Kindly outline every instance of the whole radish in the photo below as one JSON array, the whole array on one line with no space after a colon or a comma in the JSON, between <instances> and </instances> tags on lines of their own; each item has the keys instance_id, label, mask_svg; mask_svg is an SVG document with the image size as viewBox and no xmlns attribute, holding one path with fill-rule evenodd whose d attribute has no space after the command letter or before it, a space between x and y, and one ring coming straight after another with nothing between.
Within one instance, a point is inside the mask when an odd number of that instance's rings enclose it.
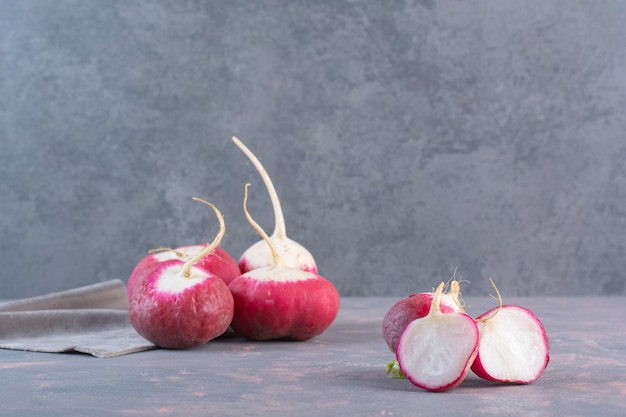
<instances>
[{"instance_id":1,"label":"whole radish","mask_svg":"<svg viewBox=\"0 0 626 417\"><path fill-rule=\"evenodd\" d=\"M288 339L303 341L319 335L331 325L338 313L340 301L339 293L331 282L315 273L298 269L284 263L281 253L274 247L274 243L251 217L247 210L248 188L250 184L246 184L244 202L244 212L249 222L265 240L272 253L271 264L244 273L228 285L234 299L234 314L231 326L236 333L253 340Z\"/></svg>"},{"instance_id":2,"label":"whole radish","mask_svg":"<svg viewBox=\"0 0 626 417\"><path fill-rule=\"evenodd\" d=\"M549 346L547 334L543 325L536 315L525 307L501 304L476 318L477 323L480 334L480 338L478 354L471 368L474 373L480 377L491 381L522 384L528 384L538 379L543 373L549 363Z\"/></svg>"},{"instance_id":3,"label":"whole radish","mask_svg":"<svg viewBox=\"0 0 626 417\"><path fill-rule=\"evenodd\" d=\"M209 244L201 244L174 248L176 249L162 248L152 251L146 256L140 260L133 270L128 280L127 287L129 301L132 294L132 289L135 281L142 271L149 268L157 263L177 259L185 262L191 259L204 250ZM204 269L218 276L227 284L241 274L237 261L225 250L221 247L217 247L203 258L196 262L196 266Z\"/></svg>"},{"instance_id":4,"label":"whole radish","mask_svg":"<svg viewBox=\"0 0 626 417\"><path fill-rule=\"evenodd\" d=\"M388 311L383 318L382 327L382 335L389 348L392 352L396 352L397 343L400 336L408 324L414 320L425 316L429 313L435 292L424 292L410 295L396 302ZM462 312L459 296L460 292L458 281L452 281L450 285L450 292L441 294L440 308L443 313L454 312Z\"/></svg>"},{"instance_id":5,"label":"whole radish","mask_svg":"<svg viewBox=\"0 0 626 417\"><path fill-rule=\"evenodd\" d=\"M133 282L130 300L129 315L130 322L140 335L160 347L174 349L182 349L200 345L223 334L228 328L233 317L234 301L226 283L218 276L197 265L197 263L212 252L219 244L225 232L223 217L217 208L212 203L206 203L213 208L220 222L220 231L213 242L189 260L171 259L155 262L139 271Z\"/></svg>"},{"instance_id":6,"label":"whole radish","mask_svg":"<svg viewBox=\"0 0 626 417\"><path fill-rule=\"evenodd\" d=\"M396 358L403 374L415 385L425 390L432 391L444 391L455 387L463 381L478 352L479 332L475 321L465 313L459 312L442 313L440 306L441 295L445 284L441 283L435 292L430 310L426 316L417 319L408 324L399 339L396 351Z\"/></svg>"},{"instance_id":7,"label":"whole radish","mask_svg":"<svg viewBox=\"0 0 626 417\"><path fill-rule=\"evenodd\" d=\"M303 246L299 243L289 238L286 233L285 222L280 202L272 181L264 167L255 155L237 138L233 136L232 140L244 153L248 157L260 174L269 194L274 212L275 220L275 227L273 233L269 236L269 240L275 249L270 249L269 243L264 240L260 240L244 251L239 260L239 266L242 273L255 269L267 266L272 265L274 256L273 251L278 252L283 265L317 274L318 270L316 263L311 253Z\"/></svg>"}]
</instances>

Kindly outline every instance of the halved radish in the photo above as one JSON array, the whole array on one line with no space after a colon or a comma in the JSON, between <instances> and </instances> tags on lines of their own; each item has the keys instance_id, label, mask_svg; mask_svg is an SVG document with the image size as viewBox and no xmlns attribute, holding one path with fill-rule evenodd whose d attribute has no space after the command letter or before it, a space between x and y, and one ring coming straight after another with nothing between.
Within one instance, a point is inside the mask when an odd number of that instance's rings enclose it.
<instances>
[{"instance_id":1,"label":"halved radish","mask_svg":"<svg viewBox=\"0 0 626 417\"><path fill-rule=\"evenodd\" d=\"M385 315L382 324L382 332L383 338L392 352L395 352L398 340L405 328L411 321L425 316L429 313L435 292L421 292L423 293L412 294L396 302L388 311ZM441 294L440 308L443 313L454 312L463 312L460 303L460 290L458 281L452 281L450 285L450 292Z\"/></svg>"},{"instance_id":2,"label":"halved radish","mask_svg":"<svg viewBox=\"0 0 626 417\"><path fill-rule=\"evenodd\" d=\"M396 358L403 374L415 385L425 390L432 391L444 391L455 387L463 381L478 352L479 332L475 321L465 313L459 312L442 313L440 306L441 297L445 283L442 282L436 290L429 313L425 316L417 319L408 324L397 343Z\"/></svg>"},{"instance_id":3,"label":"halved radish","mask_svg":"<svg viewBox=\"0 0 626 417\"><path fill-rule=\"evenodd\" d=\"M493 308L476 318L480 334L479 351L471 369L479 377L492 381L523 384L528 384L538 379L543 373L549 363L549 345L547 336L544 326L535 314L527 308L513 305L504 305Z\"/></svg>"}]
</instances>

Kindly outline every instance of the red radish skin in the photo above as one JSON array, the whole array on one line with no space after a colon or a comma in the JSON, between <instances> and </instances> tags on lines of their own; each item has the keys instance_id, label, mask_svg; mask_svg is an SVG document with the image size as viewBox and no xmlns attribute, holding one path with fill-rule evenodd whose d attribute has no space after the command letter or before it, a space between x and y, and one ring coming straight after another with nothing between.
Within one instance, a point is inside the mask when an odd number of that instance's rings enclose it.
<instances>
[{"instance_id":1,"label":"red radish skin","mask_svg":"<svg viewBox=\"0 0 626 417\"><path fill-rule=\"evenodd\" d=\"M130 301L129 316L130 322L139 334L159 347L173 349L183 349L201 345L223 334L228 328L233 317L234 305L233 298L227 286L222 279L198 267L192 267L188 278L180 273L186 263L179 260L168 260L155 264L146 270L135 280L133 293Z\"/></svg>"},{"instance_id":2,"label":"red radish skin","mask_svg":"<svg viewBox=\"0 0 626 417\"><path fill-rule=\"evenodd\" d=\"M220 247L216 247L210 254L199 260L196 264L197 267L200 267L218 276L228 285L233 280L241 274L241 272L236 261L227 251ZM199 252L208 246L206 244L187 247L182 247L175 250L184 253L188 251L190 253L195 252Z\"/></svg>"},{"instance_id":3,"label":"red radish skin","mask_svg":"<svg viewBox=\"0 0 626 417\"><path fill-rule=\"evenodd\" d=\"M396 302L388 311L383 318L382 327L382 332L383 338L392 352L396 352L397 343L400 336L408 324L414 320L425 316L429 313L433 300L434 292L424 292L410 295ZM458 296L458 283L453 280L452 287L456 288L457 294L448 293L442 294L440 302L440 308L442 313L457 312L462 312Z\"/></svg>"},{"instance_id":4,"label":"red radish skin","mask_svg":"<svg viewBox=\"0 0 626 417\"><path fill-rule=\"evenodd\" d=\"M130 302L135 283L139 277L144 275L148 270L152 268L159 262L156 257L152 254L148 254L139 261L136 265L131 273L127 282L127 293L129 302ZM175 257L171 258L175 260Z\"/></svg>"},{"instance_id":5,"label":"red radish skin","mask_svg":"<svg viewBox=\"0 0 626 417\"><path fill-rule=\"evenodd\" d=\"M249 339L256 340L287 339L302 341L310 339L324 332L336 318L340 303L340 296L334 285L327 279L314 273L297 269L282 263L282 259L267 235L250 216L246 207L249 183L247 184L244 200L244 211L250 223L268 244L273 254L271 265L249 271L232 281L228 286L234 298L234 314L231 326L235 332Z\"/></svg>"},{"instance_id":6,"label":"red radish skin","mask_svg":"<svg viewBox=\"0 0 626 417\"><path fill-rule=\"evenodd\" d=\"M474 373L480 377L490 381L520 384L528 384L535 381L544 373L549 361L549 346L548 339L544 326L533 312L524 307L512 305L504 305L490 310L476 318L480 334L480 341L478 354L471 368Z\"/></svg>"},{"instance_id":7,"label":"red radish skin","mask_svg":"<svg viewBox=\"0 0 626 417\"><path fill-rule=\"evenodd\" d=\"M235 310L231 326L236 333L253 340L288 339L299 341L308 340L324 332L336 318L340 302L339 294L331 282L313 273L280 266L260 268L242 275L228 285L234 298Z\"/></svg>"},{"instance_id":8,"label":"red radish skin","mask_svg":"<svg viewBox=\"0 0 626 417\"><path fill-rule=\"evenodd\" d=\"M459 385L465 378L478 352L479 331L475 321L467 314L458 312L442 313L440 307L440 301L444 283L441 283L436 292L429 313L425 316L412 321L405 329L397 343L396 358L403 374L415 385L427 391L443 391L451 389Z\"/></svg>"},{"instance_id":9,"label":"red radish skin","mask_svg":"<svg viewBox=\"0 0 626 417\"><path fill-rule=\"evenodd\" d=\"M291 239L287 235L284 217L280 201L272 181L264 167L255 155L237 138L233 136L232 141L240 148L253 164L259 173L266 187L269 194L274 212L275 220L275 228L269 239L274 246L274 250L278 252L283 265L317 274L318 270L315 260L311 253L303 246L299 243ZM260 240L244 251L239 260L239 266L242 274L255 269L273 265L273 251L265 240Z\"/></svg>"},{"instance_id":10,"label":"red radish skin","mask_svg":"<svg viewBox=\"0 0 626 417\"><path fill-rule=\"evenodd\" d=\"M130 300L129 313L130 322L140 335L160 347L174 349L182 349L200 345L223 334L228 328L233 317L234 301L231 293L223 279L196 264L212 252L220 243L225 231L223 216L213 204L197 199L211 206L215 212L220 223L220 230L213 242L189 260L170 259L154 263L150 266L140 269L133 281Z\"/></svg>"},{"instance_id":11,"label":"red radish skin","mask_svg":"<svg viewBox=\"0 0 626 417\"><path fill-rule=\"evenodd\" d=\"M201 244L181 247L173 249L165 248L161 251L149 254L140 260L129 277L127 287L129 300L130 300L135 279L144 270L160 262L177 259L185 262L192 258L207 247L209 244ZM241 274L237 261L225 250L220 247L216 247L213 251L196 263L196 267L201 267L219 277L227 284Z\"/></svg>"}]
</instances>

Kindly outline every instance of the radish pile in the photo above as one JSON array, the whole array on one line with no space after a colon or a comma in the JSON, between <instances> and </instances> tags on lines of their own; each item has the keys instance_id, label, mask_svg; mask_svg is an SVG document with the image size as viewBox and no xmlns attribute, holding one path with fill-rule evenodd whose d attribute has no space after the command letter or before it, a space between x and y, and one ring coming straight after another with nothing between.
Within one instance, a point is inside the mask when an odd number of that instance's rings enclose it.
<instances>
[{"instance_id":1,"label":"radish pile","mask_svg":"<svg viewBox=\"0 0 626 417\"><path fill-rule=\"evenodd\" d=\"M232 137L234 144L248 157L259 173L269 194L275 218L274 232L269 236L252 218L247 208L249 183L244 187L243 212L248 222L262 238L242 253L238 262L220 246L226 230L223 215L213 203L193 198L213 208L219 222L219 230L212 243L170 248L160 248L152 251L135 266L128 280L129 320L138 333L159 347L173 349L184 349L201 345L220 336L230 328L241 336L253 340L286 339L304 341L320 335L335 321L340 305L340 296L333 283L319 274L317 264L310 252L299 243L287 237L282 208L272 181L257 157L239 139ZM503 305L499 292L500 305L474 318L468 315L462 307L459 282L452 280L449 284L441 283L434 291L413 294L395 303L385 315L382 325L382 336L396 358L387 365L387 372L396 377L406 378L416 386L428 391L446 391L461 384L470 370L478 376L490 381L519 384L530 384L542 375L549 361L549 347L545 329L535 314L521 306Z\"/></svg>"},{"instance_id":2,"label":"radish pile","mask_svg":"<svg viewBox=\"0 0 626 417\"><path fill-rule=\"evenodd\" d=\"M128 280L129 320L138 333L159 347L174 349L183 349L201 345L225 333L229 327L242 336L253 340L286 339L304 341L319 335L329 327L337 316L340 299L338 291L330 281L320 276L313 256L305 247L287 237L281 205L271 179L255 155L239 139L232 137L233 141L254 164L267 188L275 215L275 229L271 236L267 235L247 212L248 183L245 188L244 213L248 221L263 239L250 246L241 256L238 262L219 246L225 234L223 214L211 203L194 197L214 209L220 224L220 230L211 244L202 244L173 248L159 248L151 251L135 266Z\"/></svg>"},{"instance_id":3,"label":"radish pile","mask_svg":"<svg viewBox=\"0 0 626 417\"><path fill-rule=\"evenodd\" d=\"M549 363L549 345L545 329L536 315L526 308L513 305L503 305L499 292L500 305L482 314L474 319L465 312L460 302L459 286L457 281L452 281L448 292L443 291L448 287L442 282L434 292L414 294L404 298L392 306L383 319L382 331L384 340L396 356L396 360L388 363L386 372L397 378L406 378L415 385L427 391L444 391L458 386L470 370L483 379L496 382L519 384L528 384L538 379L543 373Z\"/></svg>"}]
</instances>

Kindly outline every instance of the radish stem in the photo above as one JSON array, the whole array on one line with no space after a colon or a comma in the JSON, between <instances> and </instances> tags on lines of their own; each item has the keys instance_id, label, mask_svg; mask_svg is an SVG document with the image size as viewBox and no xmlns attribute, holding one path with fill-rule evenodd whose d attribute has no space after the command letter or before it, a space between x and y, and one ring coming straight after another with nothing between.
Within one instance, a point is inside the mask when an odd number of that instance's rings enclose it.
<instances>
[{"instance_id":1,"label":"radish stem","mask_svg":"<svg viewBox=\"0 0 626 417\"><path fill-rule=\"evenodd\" d=\"M432 314L441 313L440 306L440 301L445 285L443 281L437 288L434 295L429 314Z\"/></svg>"},{"instance_id":2,"label":"radish stem","mask_svg":"<svg viewBox=\"0 0 626 417\"><path fill-rule=\"evenodd\" d=\"M459 309L461 312L465 312L463 305L463 301L461 300L460 283L455 280L450 283L450 289L449 293L451 296L455 304Z\"/></svg>"},{"instance_id":3,"label":"radish stem","mask_svg":"<svg viewBox=\"0 0 626 417\"><path fill-rule=\"evenodd\" d=\"M193 197L193 201L198 201L210 206L214 211L218 219L220 225L220 229L218 233L212 243L206 246L206 248L201 251L195 256L186 262L183 266L182 272L185 278L189 278L191 269L195 263L212 252L220 244L222 239L225 234L225 226L224 219L222 214L215 205L199 198Z\"/></svg>"},{"instance_id":4,"label":"radish stem","mask_svg":"<svg viewBox=\"0 0 626 417\"><path fill-rule=\"evenodd\" d=\"M493 313L486 317L482 318L476 321L479 322L485 322L491 319L496 316L501 309L502 309L503 303L501 295L497 287L492 279L490 277L489 281L490 280L492 286L495 290L497 294L499 301L499 306Z\"/></svg>"},{"instance_id":5,"label":"radish stem","mask_svg":"<svg viewBox=\"0 0 626 417\"><path fill-rule=\"evenodd\" d=\"M275 247L267 234L256 221L252 218L247 209L248 189L252 184L248 183L245 186L245 191L243 205L244 213L248 221L252 226L268 245L272 253L274 265L280 264L280 259L277 251Z\"/></svg>"},{"instance_id":6,"label":"radish stem","mask_svg":"<svg viewBox=\"0 0 626 417\"><path fill-rule=\"evenodd\" d=\"M275 226L273 235L281 239L286 239L286 229L284 217L278 196L272 181L267 172L259 160L237 137L233 136L232 139L235 144L243 151L253 164L258 171L266 187L270 197L274 212L275 220Z\"/></svg>"},{"instance_id":7,"label":"radish stem","mask_svg":"<svg viewBox=\"0 0 626 417\"><path fill-rule=\"evenodd\" d=\"M170 251L174 252L176 256L180 258L184 256L185 255L181 252L171 248L167 247L158 247L160 248L155 248L148 251L149 254L158 253L156 252Z\"/></svg>"}]
</instances>

